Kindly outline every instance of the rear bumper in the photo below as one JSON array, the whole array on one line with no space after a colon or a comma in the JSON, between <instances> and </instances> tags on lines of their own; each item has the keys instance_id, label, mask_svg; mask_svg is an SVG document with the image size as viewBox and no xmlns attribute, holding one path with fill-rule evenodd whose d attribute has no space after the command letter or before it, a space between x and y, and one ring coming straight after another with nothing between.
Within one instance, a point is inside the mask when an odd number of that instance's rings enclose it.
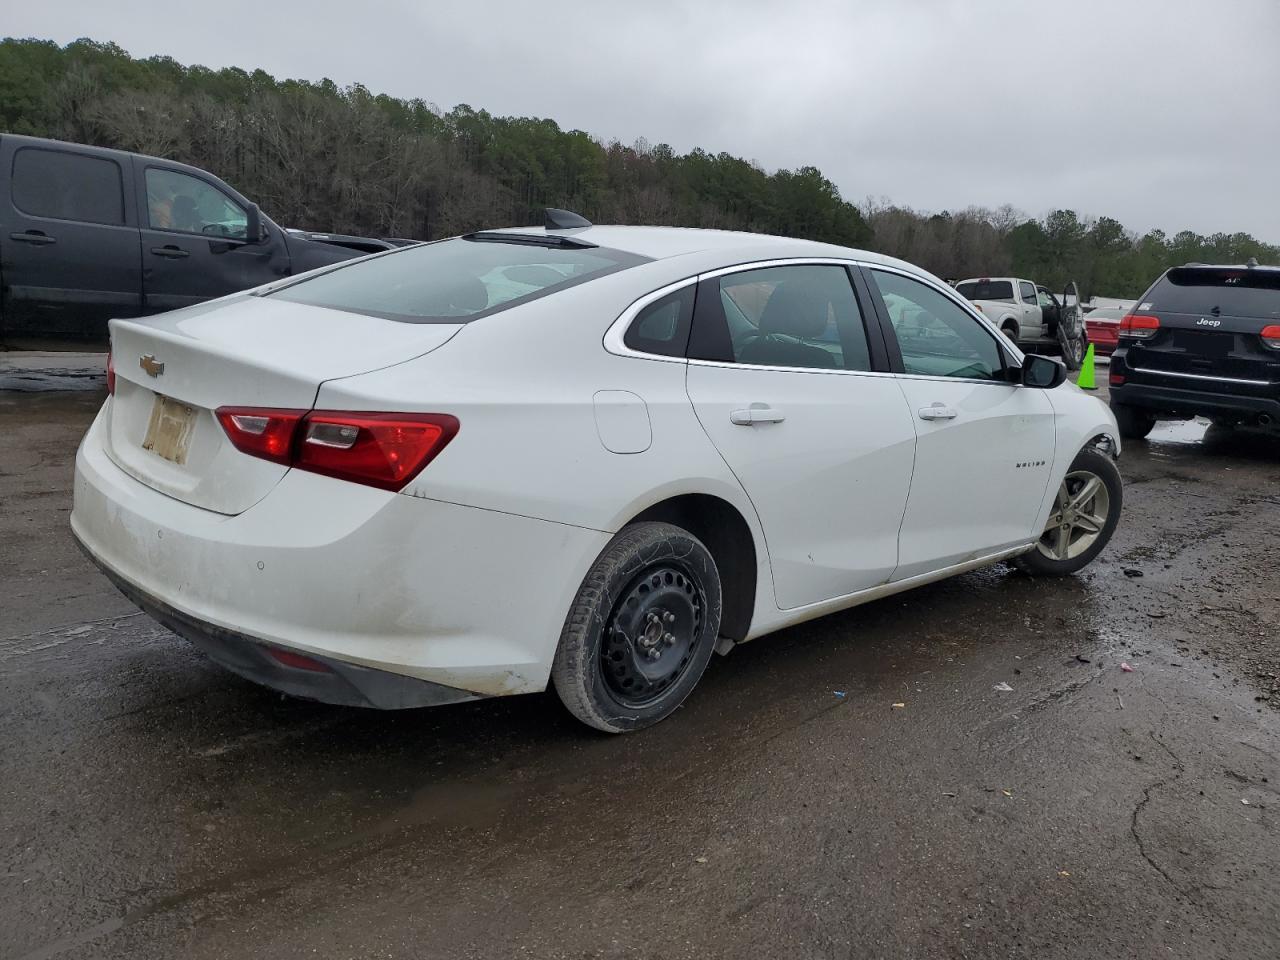
<instances>
[{"instance_id":1,"label":"rear bumper","mask_svg":"<svg viewBox=\"0 0 1280 960\"><path fill-rule=\"evenodd\" d=\"M1249 396L1219 391L1149 384L1130 381L1122 385L1112 385L1109 389L1111 402L1148 410L1156 414L1188 418L1196 416L1237 419L1250 422L1269 417L1272 423L1280 423L1280 398Z\"/></svg>"},{"instance_id":2,"label":"rear bumper","mask_svg":"<svg viewBox=\"0 0 1280 960\"><path fill-rule=\"evenodd\" d=\"M77 451L72 530L86 552L133 601L232 670L271 687L329 702L394 707L544 690L566 612L591 563L609 539L608 533L369 488L292 470L261 501L237 516L221 515L180 502L145 485L120 469L103 451L100 414ZM329 665L331 675L282 666L270 654L271 647L296 651Z\"/></svg>"},{"instance_id":3,"label":"rear bumper","mask_svg":"<svg viewBox=\"0 0 1280 960\"><path fill-rule=\"evenodd\" d=\"M1118 335L1114 325L1090 324L1086 319L1085 324L1087 341L1095 346L1095 354L1110 355L1118 346Z\"/></svg>"}]
</instances>

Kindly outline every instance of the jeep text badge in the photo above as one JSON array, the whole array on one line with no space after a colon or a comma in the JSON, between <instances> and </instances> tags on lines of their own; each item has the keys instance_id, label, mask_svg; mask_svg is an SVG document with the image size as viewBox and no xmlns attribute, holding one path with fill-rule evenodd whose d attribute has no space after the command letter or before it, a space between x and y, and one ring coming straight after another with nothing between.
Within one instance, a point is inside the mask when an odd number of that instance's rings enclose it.
<instances>
[{"instance_id":1,"label":"jeep text badge","mask_svg":"<svg viewBox=\"0 0 1280 960\"><path fill-rule=\"evenodd\" d=\"M157 361L154 355L148 354L140 356L140 367L150 376L155 378L163 374L165 366L164 362Z\"/></svg>"}]
</instances>

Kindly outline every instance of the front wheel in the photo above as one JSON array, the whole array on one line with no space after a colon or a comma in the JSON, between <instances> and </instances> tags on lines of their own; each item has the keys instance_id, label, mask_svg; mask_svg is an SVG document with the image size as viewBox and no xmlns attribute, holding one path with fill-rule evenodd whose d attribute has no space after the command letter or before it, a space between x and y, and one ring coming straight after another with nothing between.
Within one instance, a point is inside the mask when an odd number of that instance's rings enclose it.
<instances>
[{"instance_id":1,"label":"front wheel","mask_svg":"<svg viewBox=\"0 0 1280 960\"><path fill-rule=\"evenodd\" d=\"M1119 471L1109 456L1094 448L1086 448L1080 452L1072 463L1058 490L1045 528L1035 547L1015 560L1016 565L1028 574L1058 576L1074 573L1090 563L1108 543L1119 520L1123 496L1123 486Z\"/></svg>"},{"instance_id":2,"label":"front wheel","mask_svg":"<svg viewBox=\"0 0 1280 960\"><path fill-rule=\"evenodd\" d=\"M721 613L721 585L714 559L702 542L681 527L659 522L643 522L624 528L606 547L586 577L567 616L553 664L552 681L566 709L583 722L605 732L616 733L648 727L670 715L697 685L716 645Z\"/></svg>"}]
</instances>

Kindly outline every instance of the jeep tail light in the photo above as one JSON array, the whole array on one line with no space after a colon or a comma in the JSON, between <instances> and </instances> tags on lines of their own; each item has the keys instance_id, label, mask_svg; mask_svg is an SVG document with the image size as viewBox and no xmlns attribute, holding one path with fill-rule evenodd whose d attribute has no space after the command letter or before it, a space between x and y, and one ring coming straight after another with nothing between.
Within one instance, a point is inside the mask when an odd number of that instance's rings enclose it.
<instances>
[{"instance_id":1,"label":"jeep tail light","mask_svg":"<svg viewBox=\"0 0 1280 960\"><path fill-rule=\"evenodd\" d=\"M221 407L215 413L233 445L243 453L323 475L395 491L401 489L444 448L458 431L459 423L454 416L440 414L322 411L267 408Z\"/></svg>"},{"instance_id":2,"label":"jeep tail light","mask_svg":"<svg viewBox=\"0 0 1280 960\"><path fill-rule=\"evenodd\" d=\"M1160 327L1159 317L1152 315L1128 314L1120 321L1118 336L1136 339L1147 339L1155 335Z\"/></svg>"},{"instance_id":3,"label":"jeep tail light","mask_svg":"<svg viewBox=\"0 0 1280 960\"><path fill-rule=\"evenodd\" d=\"M1116 386L1125 384L1126 377L1123 373L1113 370L1109 372L1108 381L1109 385Z\"/></svg>"},{"instance_id":4,"label":"jeep tail light","mask_svg":"<svg viewBox=\"0 0 1280 960\"><path fill-rule=\"evenodd\" d=\"M106 360L106 383L108 394L113 396L115 392L116 380L115 370L112 352L109 349Z\"/></svg>"},{"instance_id":5,"label":"jeep tail light","mask_svg":"<svg viewBox=\"0 0 1280 960\"><path fill-rule=\"evenodd\" d=\"M1273 350L1280 350L1280 325L1272 324L1263 328L1260 335L1264 346Z\"/></svg>"}]
</instances>

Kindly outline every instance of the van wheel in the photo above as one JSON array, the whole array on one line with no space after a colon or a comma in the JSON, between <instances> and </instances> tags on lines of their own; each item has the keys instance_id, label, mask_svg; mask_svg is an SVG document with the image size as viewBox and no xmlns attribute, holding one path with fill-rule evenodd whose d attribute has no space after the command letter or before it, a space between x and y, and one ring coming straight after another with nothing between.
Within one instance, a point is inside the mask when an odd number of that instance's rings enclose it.
<instances>
[{"instance_id":1,"label":"van wheel","mask_svg":"<svg viewBox=\"0 0 1280 960\"><path fill-rule=\"evenodd\" d=\"M575 717L598 730L614 733L645 728L671 715L700 680L716 644L721 615L721 583L713 558L701 541L680 527L660 522L642 522L624 528L605 548L585 579L568 614L553 663L552 680L562 702Z\"/></svg>"},{"instance_id":2,"label":"van wheel","mask_svg":"<svg viewBox=\"0 0 1280 960\"><path fill-rule=\"evenodd\" d=\"M1072 463L1059 488L1044 531L1033 549L1015 560L1015 564L1025 572L1035 575L1058 576L1074 573L1090 563L1108 543L1119 520L1123 497L1123 487L1119 471L1109 456L1091 447L1081 451Z\"/></svg>"},{"instance_id":3,"label":"van wheel","mask_svg":"<svg viewBox=\"0 0 1280 960\"><path fill-rule=\"evenodd\" d=\"M1155 426L1156 418L1144 410L1126 405L1112 402L1111 409L1116 419L1121 436L1127 439L1141 439L1146 437Z\"/></svg>"}]
</instances>

